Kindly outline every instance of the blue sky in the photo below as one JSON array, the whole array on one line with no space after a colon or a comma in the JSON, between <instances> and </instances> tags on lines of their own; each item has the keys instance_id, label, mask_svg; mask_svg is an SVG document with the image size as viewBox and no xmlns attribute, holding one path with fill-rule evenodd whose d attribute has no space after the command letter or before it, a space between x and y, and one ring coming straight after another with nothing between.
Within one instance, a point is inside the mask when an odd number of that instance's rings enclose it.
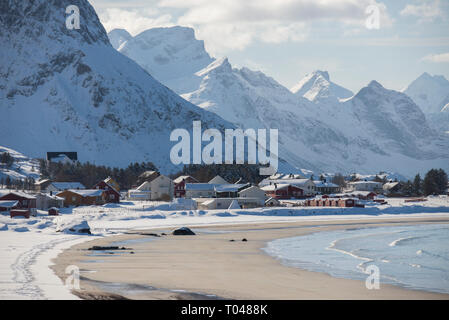
<instances>
[{"instance_id":1,"label":"blue sky","mask_svg":"<svg viewBox=\"0 0 449 320\"><path fill-rule=\"evenodd\" d=\"M90 0L107 31L116 28L124 28L134 35L144 30L154 27L180 25L194 27L198 39L204 40L208 53L218 58L227 56L233 65L262 71L290 89L306 74L317 69L329 71L331 80L353 91L357 91L374 79L391 89L400 90L424 72L444 75L449 80L449 0L398 0L392 1L356 0L184 0ZM379 28L368 28L366 23L376 21L378 16Z\"/></svg>"}]
</instances>

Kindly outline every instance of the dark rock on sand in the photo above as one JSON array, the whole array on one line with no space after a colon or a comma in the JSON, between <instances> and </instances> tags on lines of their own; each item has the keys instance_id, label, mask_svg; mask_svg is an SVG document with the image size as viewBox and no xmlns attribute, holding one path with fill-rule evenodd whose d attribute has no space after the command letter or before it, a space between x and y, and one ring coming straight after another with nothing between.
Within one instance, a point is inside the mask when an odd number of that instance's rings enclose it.
<instances>
[{"instance_id":1,"label":"dark rock on sand","mask_svg":"<svg viewBox=\"0 0 449 320\"><path fill-rule=\"evenodd\" d=\"M173 231L173 235L195 235L195 233L193 231L186 227L182 227L182 228L177 229Z\"/></svg>"},{"instance_id":2,"label":"dark rock on sand","mask_svg":"<svg viewBox=\"0 0 449 320\"><path fill-rule=\"evenodd\" d=\"M132 250L129 248L114 246L94 246L87 249L90 250L99 251L112 250Z\"/></svg>"},{"instance_id":3,"label":"dark rock on sand","mask_svg":"<svg viewBox=\"0 0 449 320\"><path fill-rule=\"evenodd\" d=\"M247 242L248 240L245 238L242 239L243 242Z\"/></svg>"}]
</instances>

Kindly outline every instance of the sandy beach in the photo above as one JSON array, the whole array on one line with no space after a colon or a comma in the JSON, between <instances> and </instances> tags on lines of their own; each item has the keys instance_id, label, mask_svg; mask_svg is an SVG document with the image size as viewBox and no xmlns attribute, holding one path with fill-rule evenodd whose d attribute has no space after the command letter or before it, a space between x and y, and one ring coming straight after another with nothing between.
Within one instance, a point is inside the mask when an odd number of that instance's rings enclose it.
<instances>
[{"instance_id":1,"label":"sandy beach","mask_svg":"<svg viewBox=\"0 0 449 320\"><path fill-rule=\"evenodd\" d=\"M278 260L264 253L262 249L270 240L301 235L314 232L359 227L438 223L449 223L449 218L429 218L395 217L364 220L311 221L280 223L260 223L236 225L191 227L197 234L193 236L173 236L168 233L173 230L167 228L138 231L128 234L107 237L78 244L62 252L54 261L53 270L64 282L67 276L64 271L69 264L79 266L81 273L80 289L72 292L84 299L211 299L219 298L232 299L448 299L449 295L406 289L392 285L382 284L379 290L367 290L364 281L335 278L323 273L312 272L284 265ZM95 252L87 250L91 246L118 245L133 249L118 251L113 254ZM167 233L160 237L138 234L140 233Z\"/></svg>"}]
</instances>

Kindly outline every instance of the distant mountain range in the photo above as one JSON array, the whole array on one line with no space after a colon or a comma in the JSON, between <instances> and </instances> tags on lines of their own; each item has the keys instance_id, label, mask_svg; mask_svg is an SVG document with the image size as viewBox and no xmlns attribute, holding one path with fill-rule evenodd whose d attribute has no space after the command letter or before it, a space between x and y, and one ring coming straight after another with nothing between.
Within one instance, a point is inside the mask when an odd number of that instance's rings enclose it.
<instances>
[{"instance_id":1,"label":"distant mountain range","mask_svg":"<svg viewBox=\"0 0 449 320\"><path fill-rule=\"evenodd\" d=\"M268 128L279 129L279 155L284 161L280 170L287 172L304 169L316 172L359 172L364 174L382 171L396 172L409 176L438 166L449 171L449 135L442 133L448 122L438 115L448 115L446 78L424 75L403 92L388 90L374 80L355 94L333 82L327 71L316 71L306 76L291 91L261 72L232 66L226 58L215 59L208 54L202 41L196 39L192 28L179 27L150 29L134 37L124 30L114 30L107 34L90 4L85 0L25 1L5 0L0 3L0 39L2 46L0 57L0 145L33 158L44 158L47 151L77 151L79 160L110 166L126 166L131 162L152 161L162 172L169 173L181 169L170 162L170 133L177 128L191 129L193 120L200 120L205 128ZM80 7L81 29L66 29L64 10L69 4Z\"/></svg>"},{"instance_id":2,"label":"distant mountain range","mask_svg":"<svg viewBox=\"0 0 449 320\"><path fill-rule=\"evenodd\" d=\"M410 176L433 167L449 168L449 136L442 133L440 127L428 120L418 104L404 93L386 89L375 80L355 94L330 80L328 71L316 71L307 75L289 90L263 73L245 68L234 68L226 58L214 59L205 51L203 42L196 39L192 28L178 27L149 29L121 43L116 49L136 61L157 79L189 101L205 110L211 111L240 128L279 128L280 156L296 169L303 168L315 171L338 172L349 172L356 171L367 173L385 170ZM120 31L114 30L108 33L111 43L120 43Z\"/></svg>"}]
</instances>

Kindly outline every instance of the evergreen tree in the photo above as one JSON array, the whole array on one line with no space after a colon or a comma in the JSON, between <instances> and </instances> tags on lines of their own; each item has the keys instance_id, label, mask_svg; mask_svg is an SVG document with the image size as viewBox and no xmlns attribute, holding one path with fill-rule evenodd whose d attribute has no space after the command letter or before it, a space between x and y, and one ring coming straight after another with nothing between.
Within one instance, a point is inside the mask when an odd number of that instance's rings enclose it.
<instances>
[{"instance_id":1,"label":"evergreen tree","mask_svg":"<svg viewBox=\"0 0 449 320\"><path fill-rule=\"evenodd\" d=\"M412 187L412 193L417 196L422 195L422 180L419 174L417 174L414 179Z\"/></svg>"},{"instance_id":2,"label":"evergreen tree","mask_svg":"<svg viewBox=\"0 0 449 320\"><path fill-rule=\"evenodd\" d=\"M448 177L443 169L432 169L427 172L423 182L423 191L425 195L437 195L444 194L447 188L448 182Z\"/></svg>"},{"instance_id":3,"label":"evergreen tree","mask_svg":"<svg viewBox=\"0 0 449 320\"><path fill-rule=\"evenodd\" d=\"M343 175L339 173L337 173L332 179L332 183L333 183L343 188L344 187L346 187L346 183L345 179Z\"/></svg>"}]
</instances>

